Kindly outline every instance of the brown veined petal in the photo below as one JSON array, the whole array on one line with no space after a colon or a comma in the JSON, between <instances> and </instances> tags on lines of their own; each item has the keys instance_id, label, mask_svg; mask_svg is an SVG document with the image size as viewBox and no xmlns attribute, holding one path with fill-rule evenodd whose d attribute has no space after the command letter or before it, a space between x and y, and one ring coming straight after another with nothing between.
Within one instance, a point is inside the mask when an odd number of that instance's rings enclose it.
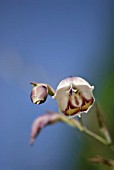
<instances>
[{"instance_id":1,"label":"brown veined petal","mask_svg":"<svg viewBox=\"0 0 114 170\"><path fill-rule=\"evenodd\" d=\"M82 105L83 104L83 100L80 95L79 97L79 94L75 93L77 94L73 93L75 94L69 95L69 100L67 104L67 106L65 110L63 110L63 112L66 117L67 115L69 119L70 118L75 117L75 116L80 114Z\"/></svg>"},{"instance_id":2,"label":"brown veined petal","mask_svg":"<svg viewBox=\"0 0 114 170\"><path fill-rule=\"evenodd\" d=\"M93 97L92 99L88 100L90 101L84 101L86 102L82 105L81 109L81 112L83 112L87 113L92 106L94 101Z\"/></svg>"},{"instance_id":3,"label":"brown veined petal","mask_svg":"<svg viewBox=\"0 0 114 170\"><path fill-rule=\"evenodd\" d=\"M74 90L71 95L70 88L72 88L68 86L63 88L62 87L59 91L58 89L55 97L57 99L58 105L60 112L69 117L72 116L76 115L80 110L81 107L83 102L82 98L79 94L74 92L76 90Z\"/></svg>"},{"instance_id":4,"label":"brown veined petal","mask_svg":"<svg viewBox=\"0 0 114 170\"><path fill-rule=\"evenodd\" d=\"M75 107L81 107L83 102L83 100L81 96L77 93L75 94L76 93L72 94L71 99L70 97L71 104Z\"/></svg>"}]
</instances>

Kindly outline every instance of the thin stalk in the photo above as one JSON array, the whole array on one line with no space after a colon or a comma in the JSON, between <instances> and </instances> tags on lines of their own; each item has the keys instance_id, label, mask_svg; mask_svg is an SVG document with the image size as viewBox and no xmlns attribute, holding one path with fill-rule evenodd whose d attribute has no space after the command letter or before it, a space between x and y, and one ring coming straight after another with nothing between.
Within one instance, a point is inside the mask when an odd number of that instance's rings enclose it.
<instances>
[{"instance_id":1,"label":"thin stalk","mask_svg":"<svg viewBox=\"0 0 114 170\"><path fill-rule=\"evenodd\" d=\"M112 143L112 140L109 132L107 127L106 126L103 116L100 109L99 110L98 101L95 105L96 113L98 124L101 131L104 136L109 143Z\"/></svg>"},{"instance_id":2,"label":"thin stalk","mask_svg":"<svg viewBox=\"0 0 114 170\"><path fill-rule=\"evenodd\" d=\"M85 127L83 127L83 131L81 132L83 132L89 136L102 143L105 145L110 145L111 143L107 141L107 140L100 136L91 131Z\"/></svg>"}]
</instances>

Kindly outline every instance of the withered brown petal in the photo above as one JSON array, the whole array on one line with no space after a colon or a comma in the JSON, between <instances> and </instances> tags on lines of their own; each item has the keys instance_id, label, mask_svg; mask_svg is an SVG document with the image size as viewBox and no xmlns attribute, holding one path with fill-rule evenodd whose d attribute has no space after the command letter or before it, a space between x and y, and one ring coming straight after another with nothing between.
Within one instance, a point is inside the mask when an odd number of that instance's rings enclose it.
<instances>
[{"instance_id":1,"label":"withered brown petal","mask_svg":"<svg viewBox=\"0 0 114 170\"><path fill-rule=\"evenodd\" d=\"M45 126L53 124L59 121L60 121L67 124L68 125L73 127L77 127L78 129L82 130L82 127L80 123L75 119L69 119L63 115L58 114L58 113L53 112L49 112L37 118L36 119L33 123L31 130L30 140L30 144L33 144L35 139L38 135L42 128L46 127Z\"/></svg>"},{"instance_id":2,"label":"withered brown petal","mask_svg":"<svg viewBox=\"0 0 114 170\"><path fill-rule=\"evenodd\" d=\"M54 122L57 118L58 114L54 115L56 114L52 114L52 112L50 112L41 116L36 119L35 120L33 123L31 131L30 142L30 144L33 144L34 141L37 136L42 128L49 124L55 123Z\"/></svg>"}]
</instances>

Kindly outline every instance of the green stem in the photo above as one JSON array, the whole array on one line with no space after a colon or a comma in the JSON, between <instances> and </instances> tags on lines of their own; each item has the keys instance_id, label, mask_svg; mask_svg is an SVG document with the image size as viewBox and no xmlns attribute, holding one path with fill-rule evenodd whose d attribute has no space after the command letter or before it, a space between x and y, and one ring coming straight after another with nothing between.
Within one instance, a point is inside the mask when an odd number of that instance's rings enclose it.
<instances>
[{"instance_id":1,"label":"green stem","mask_svg":"<svg viewBox=\"0 0 114 170\"><path fill-rule=\"evenodd\" d=\"M102 133L108 142L108 143L112 143L112 140L109 132L107 127L106 126L103 116L101 112L101 110L100 110L98 105L99 105L97 101L95 104L95 106L96 114L99 127Z\"/></svg>"},{"instance_id":2,"label":"green stem","mask_svg":"<svg viewBox=\"0 0 114 170\"><path fill-rule=\"evenodd\" d=\"M110 145L111 143L102 137L96 134L85 127L84 126L82 132L83 132L89 136L104 144L105 145Z\"/></svg>"},{"instance_id":3,"label":"green stem","mask_svg":"<svg viewBox=\"0 0 114 170\"><path fill-rule=\"evenodd\" d=\"M80 117L79 121L76 119L69 119L63 116L59 116L59 120L64 122L69 125L77 129L77 128L82 132L89 136L105 145L107 145L111 147L112 143L112 142L109 137L105 138L102 137L93 132L83 125L82 118L83 117ZM105 133L106 135L106 132Z\"/></svg>"}]
</instances>

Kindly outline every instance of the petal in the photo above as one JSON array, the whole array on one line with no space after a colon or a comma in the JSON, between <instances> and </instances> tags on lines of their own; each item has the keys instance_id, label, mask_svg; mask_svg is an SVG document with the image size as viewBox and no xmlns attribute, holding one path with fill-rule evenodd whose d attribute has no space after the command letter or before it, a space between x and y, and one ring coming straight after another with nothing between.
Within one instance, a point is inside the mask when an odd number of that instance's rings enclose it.
<instances>
[{"instance_id":1,"label":"petal","mask_svg":"<svg viewBox=\"0 0 114 170\"><path fill-rule=\"evenodd\" d=\"M83 112L87 113L92 106L94 101L94 99L93 99L89 100L89 101L84 103L84 105L82 105L81 110L81 112Z\"/></svg>"},{"instance_id":2,"label":"petal","mask_svg":"<svg viewBox=\"0 0 114 170\"><path fill-rule=\"evenodd\" d=\"M74 94L72 95L70 100L72 105L75 107L81 107L83 102L83 100L81 96L77 93L78 94Z\"/></svg>"},{"instance_id":3,"label":"petal","mask_svg":"<svg viewBox=\"0 0 114 170\"><path fill-rule=\"evenodd\" d=\"M80 77L72 77L72 83L77 86L80 85L85 85L91 88L91 86L87 81Z\"/></svg>"},{"instance_id":4,"label":"petal","mask_svg":"<svg viewBox=\"0 0 114 170\"><path fill-rule=\"evenodd\" d=\"M72 83L72 79L71 78L67 78L63 80L59 83L59 84L57 88L57 90L58 90L65 87L70 87L70 86Z\"/></svg>"},{"instance_id":5,"label":"petal","mask_svg":"<svg viewBox=\"0 0 114 170\"><path fill-rule=\"evenodd\" d=\"M93 92L92 94L93 88L94 87L90 87L86 85L76 85L77 90L78 90L84 99L89 100L93 98Z\"/></svg>"},{"instance_id":6,"label":"petal","mask_svg":"<svg viewBox=\"0 0 114 170\"><path fill-rule=\"evenodd\" d=\"M78 94L73 92L73 93L71 96L69 92L69 87L64 88L66 87L63 88L57 91L56 97L58 104L59 109L61 113L63 113L67 116L71 116L76 115L79 111L80 113L80 109L83 103L83 101L82 97Z\"/></svg>"},{"instance_id":7,"label":"petal","mask_svg":"<svg viewBox=\"0 0 114 170\"><path fill-rule=\"evenodd\" d=\"M65 110L67 107L68 102L69 98L69 96L68 89L70 88L66 87L64 88L63 88L57 91L56 96L55 97L58 103L58 106L61 112Z\"/></svg>"},{"instance_id":8,"label":"petal","mask_svg":"<svg viewBox=\"0 0 114 170\"><path fill-rule=\"evenodd\" d=\"M58 86L57 89L58 90L61 88L68 86L70 86L72 84L77 85L75 86L80 85L86 85L91 88L92 88L94 87L90 85L87 81L80 77L71 77L67 78L61 81Z\"/></svg>"}]
</instances>

